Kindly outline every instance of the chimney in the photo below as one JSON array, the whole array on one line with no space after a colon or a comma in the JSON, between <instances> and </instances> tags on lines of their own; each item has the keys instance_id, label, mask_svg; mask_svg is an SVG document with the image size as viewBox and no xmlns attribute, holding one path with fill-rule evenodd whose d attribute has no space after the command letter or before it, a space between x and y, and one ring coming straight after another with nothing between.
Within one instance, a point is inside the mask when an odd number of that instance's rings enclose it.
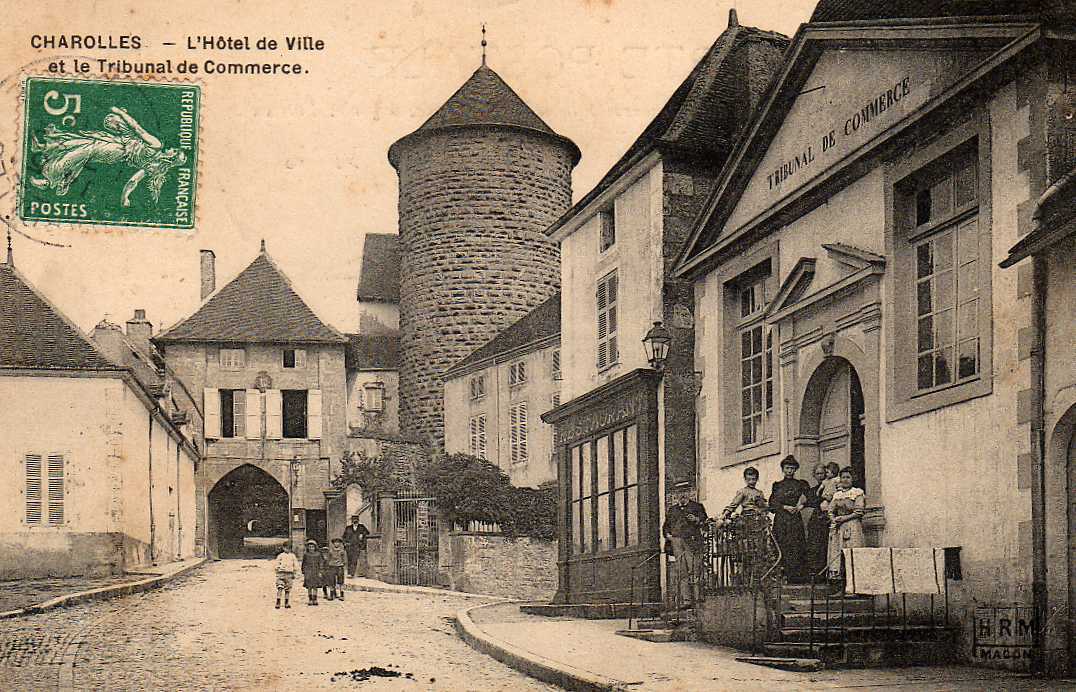
<instances>
[{"instance_id":1,"label":"chimney","mask_svg":"<svg viewBox=\"0 0 1076 692\"><path fill-rule=\"evenodd\" d=\"M200 300L204 300L215 291L215 253L209 249L202 249L200 252L200 277L201 281Z\"/></svg>"},{"instance_id":2,"label":"chimney","mask_svg":"<svg viewBox=\"0 0 1076 692\"><path fill-rule=\"evenodd\" d=\"M146 313L144 309L135 309L133 318L126 322L126 335L131 342L146 353L150 353L149 341L153 334L153 329L152 325L146 318Z\"/></svg>"},{"instance_id":3,"label":"chimney","mask_svg":"<svg viewBox=\"0 0 1076 692\"><path fill-rule=\"evenodd\" d=\"M123 333L120 327L108 321L107 316L94 327L92 338L98 347L110 360L119 365L126 364L130 349L123 344Z\"/></svg>"}]
</instances>

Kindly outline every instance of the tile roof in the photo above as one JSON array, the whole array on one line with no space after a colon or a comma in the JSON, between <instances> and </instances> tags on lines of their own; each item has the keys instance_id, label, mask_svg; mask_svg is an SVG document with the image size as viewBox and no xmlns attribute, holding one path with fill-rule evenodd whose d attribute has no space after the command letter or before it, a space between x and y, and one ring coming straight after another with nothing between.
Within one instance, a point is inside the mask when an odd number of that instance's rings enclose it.
<instances>
[{"instance_id":1,"label":"tile roof","mask_svg":"<svg viewBox=\"0 0 1076 692\"><path fill-rule=\"evenodd\" d=\"M289 343L346 343L346 337L319 319L293 288L288 278L276 265L263 248L255 260L234 279L208 298L195 313L155 337L154 342L162 343L175 342Z\"/></svg>"},{"instance_id":2,"label":"tile roof","mask_svg":"<svg viewBox=\"0 0 1076 692\"><path fill-rule=\"evenodd\" d=\"M401 252L398 234L379 234L367 233L365 236L357 294L358 301L399 303Z\"/></svg>"},{"instance_id":3,"label":"tile roof","mask_svg":"<svg viewBox=\"0 0 1076 692\"><path fill-rule=\"evenodd\" d=\"M379 369L395 370L399 368L399 335L373 335L347 334L348 341L345 362L348 371Z\"/></svg>"},{"instance_id":4,"label":"tile roof","mask_svg":"<svg viewBox=\"0 0 1076 692\"><path fill-rule=\"evenodd\" d=\"M65 370L124 371L122 367L112 362L68 319L46 298L27 282L11 264L0 264L0 368L15 368Z\"/></svg>"},{"instance_id":5,"label":"tile roof","mask_svg":"<svg viewBox=\"0 0 1076 692\"><path fill-rule=\"evenodd\" d=\"M820 0L811 18L811 22L836 22L895 19L960 17L1037 14L1052 3L1048 0L888 0L882 3L877 0ZM1055 3L1060 7L1064 0Z\"/></svg>"},{"instance_id":6,"label":"tile roof","mask_svg":"<svg viewBox=\"0 0 1076 692\"><path fill-rule=\"evenodd\" d=\"M395 164L395 150L397 145L406 139L447 128L474 126L504 126L521 128L545 134L564 142L572 149L575 162L579 160L579 151L576 145L550 128L494 70L483 63L454 94L414 132L393 144L389 151L389 159Z\"/></svg>"},{"instance_id":7,"label":"tile roof","mask_svg":"<svg viewBox=\"0 0 1076 692\"><path fill-rule=\"evenodd\" d=\"M561 327L561 293L557 292L522 318L508 327L491 340L453 366L447 373L463 370L483 361L514 350L531 343L559 334Z\"/></svg>"},{"instance_id":8,"label":"tile roof","mask_svg":"<svg viewBox=\"0 0 1076 692\"><path fill-rule=\"evenodd\" d=\"M730 13L730 23L671 96L654 118L597 185L545 232L551 234L600 195L643 157L660 146L698 154L724 157L741 127L748 122L751 112L747 67L760 65L756 54L754 63L736 52L750 43L770 52L767 61L773 74L779 66L782 55L790 40L782 34L738 25L734 13Z\"/></svg>"}]
</instances>

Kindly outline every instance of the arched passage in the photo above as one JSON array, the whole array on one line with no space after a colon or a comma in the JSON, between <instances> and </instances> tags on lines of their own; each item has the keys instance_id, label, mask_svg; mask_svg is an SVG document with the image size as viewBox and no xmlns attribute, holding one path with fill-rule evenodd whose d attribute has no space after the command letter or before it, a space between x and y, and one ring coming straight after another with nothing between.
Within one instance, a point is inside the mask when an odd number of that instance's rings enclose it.
<instances>
[{"instance_id":1,"label":"arched passage","mask_svg":"<svg viewBox=\"0 0 1076 692\"><path fill-rule=\"evenodd\" d=\"M835 462L841 467L851 466L858 486L867 490L869 480L866 476L864 426L864 398L862 386L856 368L843 357L831 356L824 359L812 374L805 388L799 420L800 427L797 439L801 450L810 452L805 461L828 463Z\"/></svg>"},{"instance_id":2,"label":"arched passage","mask_svg":"<svg viewBox=\"0 0 1076 692\"><path fill-rule=\"evenodd\" d=\"M272 556L280 544L288 540L288 522L289 502L287 493L277 480L260 468L247 464L231 471L217 482L208 495L208 523L210 552L220 558L232 558Z\"/></svg>"}]
</instances>

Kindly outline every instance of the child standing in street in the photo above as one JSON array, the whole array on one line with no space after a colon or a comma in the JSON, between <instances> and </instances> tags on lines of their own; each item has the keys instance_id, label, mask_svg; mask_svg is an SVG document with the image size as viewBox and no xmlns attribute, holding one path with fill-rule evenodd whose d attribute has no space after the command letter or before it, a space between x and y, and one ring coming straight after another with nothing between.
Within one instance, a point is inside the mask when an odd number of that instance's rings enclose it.
<instances>
[{"instance_id":1,"label":"child standing in street","mask_svg":"<svg viewBox=\"0 0 1076 692\"><path fill-rule=\"evenodd\" d=\"M289 543L285 543L281 548L274 565L276 581L277 594L275 608L280 609L282 597L285 609L290 609L290 592L295 575L300 569L296 556L292 551Z\"/></svg>"},{"instance_id":2,"label":"child standing in street","mask_svg":"<svg viewBox=\"0 0 1076 692\"><path fill-rule=\"evenodd\" d=\"M328 559L327 577L330 587L330 599L344 600L344 572L347 561L347 554L342 538L333 538L330 543Z\"/></svg>"},{"instance_id":3,"label":"child standing in street","mask_svg":"<svg viewBox=\"0 0 1076 692\"><path fill-rule=\"evenodd\" d=\"M312 539L307 541L302 561L302 571L304 579L304 586L308 592L308 606L317 606L317 592L321 584L324 562L316 540Z\"/></svg>"},{"instance_id":4,"label":"child standing in street","mask_svg":"<svg viewBox=\"0 0 1076 692\"><path fill-rule=\"evenodd\" d=\"M328 543L321 547L320 550L322 561L322 569L320 582L323 596L326 601L330 601L334 599L330 594L330 587L332 584L332 578L331 569L329 565L330 549Z\"/></svg>"}]
</instances>

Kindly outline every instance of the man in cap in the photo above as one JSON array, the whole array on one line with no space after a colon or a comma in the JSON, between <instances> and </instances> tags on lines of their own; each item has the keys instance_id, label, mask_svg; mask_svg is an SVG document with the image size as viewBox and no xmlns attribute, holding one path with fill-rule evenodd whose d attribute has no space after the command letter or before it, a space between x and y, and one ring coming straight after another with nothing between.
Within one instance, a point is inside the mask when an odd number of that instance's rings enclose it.
<instances>
[{"instance_id":1,"label":"man in cap","mask_svg":"<svg viewBox=\"0 0 1076 692\"><path fill-rule=\"evenodd\" d=\"M675 502L668 508L663 529L663 534L675 560L680 602L694 605L702 600L700 581L702 568L703 543L702 528L708 521L707 513L702 504L694 500L693 484L685 481L674 484Z\"/></svg>"},{"instance_id":2,"label":"man in cap","mask_svg":"<svg viewBox=\"0 0 1076 692\"><path fill-rule=\"evenodd\" d=\"M370 532L360 521L358 514L350 516L350 524L344 529L342 537L347 555L348 576L355 577L360 570L360 576L366 576L366 548L367 538Z\"/></svg>"}]
</instances>

